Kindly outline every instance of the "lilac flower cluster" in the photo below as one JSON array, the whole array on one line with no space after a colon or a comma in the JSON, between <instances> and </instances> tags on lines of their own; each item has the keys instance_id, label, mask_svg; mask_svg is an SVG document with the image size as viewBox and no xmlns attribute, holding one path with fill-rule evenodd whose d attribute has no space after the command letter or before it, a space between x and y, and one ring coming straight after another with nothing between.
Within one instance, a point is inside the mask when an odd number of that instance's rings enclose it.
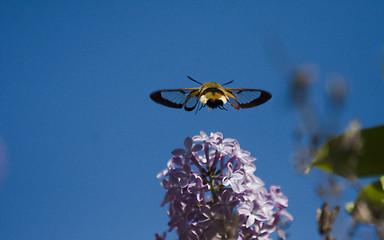
<instances>
[{"instance_id":1,"label":"lilac flower cluster","mask_svg":"<svg viewBox=\"0 0 384 240\"><path fill-rule=\"evenodd\" d=\"M169 204L169 231L175 228L180 240L188 240L235 239L239 240L252 239L268 239L272 232L277 231L280 238L285 238L284 231L278 228L278 224L283 216L286 220L293 221L292 216L284 210L288 205L288 198L283 195L278 186L271 186L268 191L261 180L253 174L256 168L253 163L256 159L250 156L249 152L241 149L237 140L228 138L223 139L223 135L219 132L207 135L203 132L198 135L184 140L185 149L177 149L172 152L173 156L167 164L168 168L159 173L157 177L163 179L161 184L166 190L166 195L161 205ZM156 233L156 239L160 240L165 238L165 233L161 236ZM193 141L203 143L194 145Z\"/></svg>"}]
</instances>

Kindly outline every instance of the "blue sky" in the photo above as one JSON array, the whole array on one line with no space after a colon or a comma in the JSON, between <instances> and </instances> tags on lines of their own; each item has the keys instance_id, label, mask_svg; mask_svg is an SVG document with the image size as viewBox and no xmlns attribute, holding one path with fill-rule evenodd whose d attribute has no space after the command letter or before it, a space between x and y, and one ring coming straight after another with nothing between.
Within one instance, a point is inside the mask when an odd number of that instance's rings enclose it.
<instances>
[{"instance_id":1,"label":"blue sky","mask_svg":"<svg viewBox=\"0 0 384 240\"><path fill-rule=\"evenodd\" d=\"M5 240L92 239L154 239L153 234L167 229L167 208L159 206L164 194L155 175L165 167L173 149L182 147L185 137L219 131L226 137L234 138L256 158L257 174L268 185L280 185L289 199L289 212L296 218L289 231L293 239L305 239L309 236L317 236L314 210L322 205L314 190L314 182L296 174L291 164L293 151L292 132L297 123L297 114L287 103L287 69L308 62L316 64L320 74L313 90L314 102L320 106L325 105L324 90L325 80L335 74L342 74L348 82L348 97L341 122L344 126L353 118L358 118L364 127L382 124L384 115L384 84L381 73L383 62L384 18L382 1L290 1L69 1L59 2L37 1L1 1L0 6L0 133L4 158L0 186L0 238ZM233 87L257 88L269 91L273 96L269 102L257 108L241 110L211 111L204 109L197 114L164 107L151 101L148 95L153 91L166 88L197 87L185 75L191 76L201 82L212 81L223 83L234 80ZM279 69L273 61L280 54L289 56L289 61ZM277 41L285 51L279 51Z\"/></svg>"}]
</instances>

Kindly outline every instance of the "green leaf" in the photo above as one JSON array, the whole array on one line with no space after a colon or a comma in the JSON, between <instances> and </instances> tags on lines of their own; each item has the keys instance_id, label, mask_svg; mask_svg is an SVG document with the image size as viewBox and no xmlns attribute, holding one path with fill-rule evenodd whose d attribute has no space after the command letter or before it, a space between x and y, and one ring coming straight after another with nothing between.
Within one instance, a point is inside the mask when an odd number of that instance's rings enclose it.
<instances>
[{"instance_id":1,"label":"green leaf","mask_svg":"<svg viewBox=\"0 0 384 240\"><path fill-rule=\"evenodd\" d=\"M377 127L369 128L358 131L352 129L339 136L335 137L324 144L319 150L313 161L306 171L308 172L313 167L338 175L349 178L360 177L364 177L384 175L384 126L379 126Z\"/></svg>"},{"instance_id":2,"label":"green leaf","mask_svg":"<svg viewBox=\"0 0 384 240\"><path fill-rule=\"evenodd\" d=\"M384 216L384 193L382 181L383 177L382 177L381 181L377 181L368 185L361 190L356 200L352 203L347 203L345 207L348 212L357 220L361 222L370 223L376 223L383 220Z\"/></svg>"}]
</instances>

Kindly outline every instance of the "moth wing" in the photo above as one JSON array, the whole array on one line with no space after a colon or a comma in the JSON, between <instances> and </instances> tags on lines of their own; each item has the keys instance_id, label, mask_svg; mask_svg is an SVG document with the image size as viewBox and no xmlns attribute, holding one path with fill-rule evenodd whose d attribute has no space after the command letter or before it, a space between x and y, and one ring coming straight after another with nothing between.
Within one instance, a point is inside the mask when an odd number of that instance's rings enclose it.
<instances>
[{"instance_id":1,"label":"moth wing","mask_svg":"<svg viewBox=\"0 0 384 240\"><path fill-rule=\"evenodd\" d=\"M263 90L256 89L252 89L230 88L224 88L227 92L227 96L229 97L229 101L234 108L250 108L255 107L264 103L271 99L272 95L268 92Z\"/></svg>"},{"instance_id":2,"label":"moth wing","mask_svg":"<svg viewBox=\"0 0 384 240\"><path fill-rule=\"evenodd\" d=\"M154 92L150 95L151 99L157 103L161 104L168 107L177 108L182 108L184 107L186 111L192 111L196 106L198 102L198 94L199 88L185 88L181 89L169 89L156 91Z\"/></svg>"},{"instance_id":3,"label":"moth wing","mask_svg":"<svg viewBox=\"0 0 384 240\"><path fill-rule=\"evenodd\" d=\"M188 96L185 103L184 108L187 111L193 111L191 110L195 109L199 102L199 89L195 90L197 91L191 91L191 92Z\"/></svg>"}]
</instances>

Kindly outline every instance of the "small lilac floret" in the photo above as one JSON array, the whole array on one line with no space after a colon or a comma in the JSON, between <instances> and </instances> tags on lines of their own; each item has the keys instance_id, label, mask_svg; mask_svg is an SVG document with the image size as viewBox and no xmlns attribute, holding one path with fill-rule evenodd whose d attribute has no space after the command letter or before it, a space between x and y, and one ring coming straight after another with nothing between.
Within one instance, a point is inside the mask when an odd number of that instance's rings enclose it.
<instances>
[{"instance_id":1,"label":"small lilac floret","mask_svg":"<svg viewBox=\"0 0 384 240\"><path fill-rule=\"evenodd\" d=\"M270 186L269 191L265 188L262 180L254 175L256 167L253 163L256 159L247 151L241 149L237 140L223 137L222 133L218 132L208 135L201 131L199 135L184 140L185 149L175 149L172 153L173 157L168 161L167 168L159 173L156 177L163 178L161 185L165 188L166 193L161 205L169 204L169 231L175 229L180 239L235 239L239 240L252 239L270 239L270 234L276 231L280 238L285 239L285 233L278 225L282 217L291 222L293 218L286 210L288 203L288 199L281 191L280 186ZM165 235L156 234L156 240L165 240Z\"/></svg>"},{"instance_id":2,"label":"small lilac floret","mask_svg":"<svg viewBox=\"0 0 384 240\"><path fill-rule=\"evenodd\" d=\"M233 155L244 164L248 165L255 161L256 159L257 158L250 157L250 152L244 150L240 148L240 144L236 141L234 143L234 148L232 152L232 156Z\"/></svg>"},{"instance_id":3,"label":"small lilac floret","mask_svg":"<svg viewBox=\"0 0 384 240\"><path fill-rule=\"evenodd\" d=\"M197 152L201 150L203 148L200 144L194 145L192 139L188 137L188 138L185 139L184 143L185 149L176 149L171 153L175 156L182 156L185 158L189 158L192 156L193 152Z\"/></svg>"},{"instance_id":4,"label":"small lilac floret","mask_svg":"<svg viewBox=\"0 0 384 240\"><path fill-rule=\"evenodd\" d=\"M243 184L245 179L244 172L240 170L240 169L234 172L233 170L232 163L228 163L226 175L224 176L222 180L222 184L225 186L231 185L232 188L235 193L240 193L244 192L245 188Z\"/></svg>"},{"instance_id":5,"label":"small lilac floret","mask_svg":"<svg viewBox=\"0 0 384 240\"><path fill-rule=\"evenodd\" d=\"M191 179L193 182L189 184L188 189L187 187L188 192L196 196L197 201L200 202L204 199L205 193L206 191L207 193L210 189L209 185L208 184L204 184L202 178L199 176L195 174L193 174Z\"/></svg>"},{"instance_id":6,"label":"small lilac floret","mask_svg":"<svg viewBox=\"0 0 384 240\"><path fill-rule=\"evenodd\" d=\"M280 187L276 186L272 186L271 185L270 190L271 197L274 202L276 207L283 209L287 207L288 205L288 198L285 196L283 194L280 190Z\"/></svg>"}]
</instances>

